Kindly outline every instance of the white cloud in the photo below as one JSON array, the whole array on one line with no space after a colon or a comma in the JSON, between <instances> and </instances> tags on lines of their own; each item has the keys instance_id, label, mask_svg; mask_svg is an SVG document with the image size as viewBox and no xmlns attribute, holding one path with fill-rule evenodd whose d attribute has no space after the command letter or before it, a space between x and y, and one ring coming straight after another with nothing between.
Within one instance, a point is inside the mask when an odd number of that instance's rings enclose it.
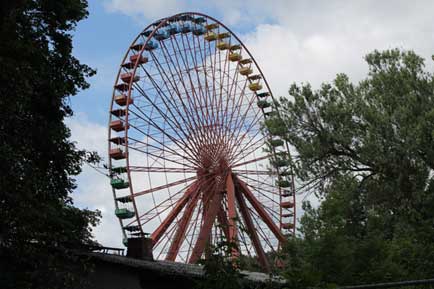
<instances>
[{"instance_id":1,"label":"white cloud","mask_svg":"<svg viewBox=\"0 0 434 289\"><path fill-rule=\"evenodd\" d=\"M142 23L141 16L149 20L157 20L166 16L174 14L181 12L186 7L182 1L172 0L160 0L156 1L150 0L111 0L105 2L105 6L108 11L119 12L135 17L135 19Z\"/></svg>"},{"instance_id":2,"label":"white cloud","mask_svg":"<svg viewBox=\"0 0 434 289\"><path fill-rule=\"evenodd\" d=\"M97 209L101 211L102 215L101 224L94 229L95 239L106 246L122 247L122 240L120 227L114 212L114 204L109 179L105 176L87 165L84 165L82 173L77 178L77 188L73 195L74 200L76 205L83 208L87 207L93 210ZM66 123L71 130L71 139L77 142L78 148L93 151L97 151L101 157L106 158L107 154L107 128L97 123L90 122L86 115L79 113L71 119L68 119Z\"/></svg>"},{"instance_id":3,"label":"white cloud","mask_svg":"<svg viewBox=\"0 0 434 289\"><path fill-rule=\"evenodd\" d=\"M432 63L429 58L433 52L434 42L434 27L428 32L423 26L415 27L414 33L409 33L404 29L402 30L398 27L387 28L379 26L365 32L361 26L358 31L355 27L353 31L341 31L336 33L316 32L302 34L298 33L296 27L287 27L283 25L275 25L261 24L256 27L254 31L241 37L259 64L271 86L271 88L275 95L287 95L287 89L292 82L308 82L317 87L324 81L331 81L337 73L346 72L353 81L357 82L365 76L368 68L363 58L368 53L376 49L387 49L397 47L407 49L412 49L427 59L427 63L432 69ZM420 35L415 38L415 34Z\"/></svg>"},{"instance_id":4,"label":"white cloud","mask_svg":"<svg viewBox=\"0 0 434 289\"><path fill-rule=\"evenodd\" d=\"M265 73L267 79L276 95L286 95L289 85L293 82L309 82L316 86L325 81L331 81L337 73L344 72L357 82L366 74L367 66L363 59L366 54L375 49L401 48L413 49L427 59L432 69L432 63L429 59L434 50L434 29L431 11L434 11L434 2L426 0L409 2L404 0L398 1L292 1L276 0L266 2L255 0L246 1L236 0L206 1L187 1L111 0L105 3L112 10L136 17L139 15L146 18L147 22L185 10L196 11L212 11L212 15L235 30L249 31L243 35L239 35L252 53Z\"/></svg>"}]
</instances>

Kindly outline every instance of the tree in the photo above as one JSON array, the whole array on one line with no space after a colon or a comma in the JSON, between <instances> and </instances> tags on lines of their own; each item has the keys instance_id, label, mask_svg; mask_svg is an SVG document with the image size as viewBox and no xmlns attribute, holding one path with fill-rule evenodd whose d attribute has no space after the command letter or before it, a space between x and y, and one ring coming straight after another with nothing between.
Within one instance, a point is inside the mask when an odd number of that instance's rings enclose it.
<instances>
[{"instance_id":1,"label":"tree","mask_svg":"<svg viewBox=\"0 0 434 289\"><path fill-rule=\"evenodd\" d=\"M419 278L431 277L434 272L434 193L433 167L434 163L434 74L424 71L424 60L411 51L389 50L383 52L375 51L365 57L370 69L367 78L353 85L345 74L339 74L332 84L323 84L319 90L314 91L309 84L291 86L289 91L291 98L281 98L280 103L288 130L284 136L295 148L296 153L292 160L299 181L303 183L302 189L307 193L313 192L325 201L316 209L305 203L306 212L301 221L302 239L296 246L303 254L301 265L313 268L320 276L310 283L344 284L363 282L375 282L392 279Z\"/></svg>"},{"instance_id":2,"label":"tree","mask_svg":"<svg viewBox=\"0 0 434 289\"><path fill-rule=\"evenodd\" d=\"M0 150L1 162L0 187L0 288L63 288L76 287L79 282L76 274L86 266L77 260L69 251L91 243L91 227L97 224L99 213L74 207L70 195L75 187L73 176L78 174L82 163L89 154L84 151L79 151L69 139L70 133L64 122L64 118L73 115L69 103L69 96L75 95L80 89L86 89L89 85L86 81L86 77L92 76L95 72L72 56L72 32L78 21L87 17L87 2L83 0L23 0L19 1L3 1L0 10L0 105Z\"/></svg>"},{"instance_id":3,"label":"tree","mask_svg":"<svg viewBox=\"0 0 434 289\"><path fill-rule=\"evenodd\" d=\"M232 251L236 248L235 244L228 241L223 235L220 241L215 245L208 244L207 252L209 252L207 258L200 260L200 264L203 264L204 274L204 279L199 281L195 287L199 289L209 289L214 288L231 289L242 288L242 281L238 262L230 257Z\"/></svg>"}]
</instances>

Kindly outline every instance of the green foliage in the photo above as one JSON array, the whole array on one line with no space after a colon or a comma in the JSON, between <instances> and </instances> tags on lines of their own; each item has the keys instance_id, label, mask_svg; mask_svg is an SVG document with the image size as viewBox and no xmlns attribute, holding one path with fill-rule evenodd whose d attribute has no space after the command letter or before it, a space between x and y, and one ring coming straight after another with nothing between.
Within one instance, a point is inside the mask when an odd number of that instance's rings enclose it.
<instances>
[{"instance_id":1,"label":"green foliage","mask_svg":"<svg viewBox=\"0 0 434 289\"><path fill-rule=\"evenodd\" d=\"M313 91L309 85L292 85L289 91L292 99L281 99L283 117L288 126L286 137L298 153L293 160L298 178L303 182L305 193L313 192L323 200L318 208L314 208L308 203L304 203L305 213L301 220L302 238L297 239L286 249L290 259L285 273L292 282L301 286L328 286L431 277L434 272L434 193L433 167L434 163L434 81L433 74L424 71L424 60L411 51L388 50L383 52L375 51L365 57L370 70L367 78L357 84L352 84L345 74L338 75L332 84L323 84L319 90Z\"/></svg>"},{"instance_id":2,"label":"green foliage","mask_svg":"<svg viewBox=\"0 0 434 289\"><path fill-rule=\"evenodd\" d=\"M236 249L236 245L223 238L218 244L207 248L208 253L208 257L199 262L204 266L205 277L203 281L199 282L197 288L212 289L212 288L227 289L237 289L242 287L241 282L241 276L239 270L239 262L230 258L232 250Z\"/></svg>"},{"instance_id":3,"label":"green foliage","mask_svg":"<svg viewBox=\"0 0 434 289\"><path fill-rule=\"evenodd\" d=\"M97 161L95 154L77 150L74 144L69 139L70 133L64 122L64 118L72 115L68 97L89 86L85 79L95 72L72 56L72 32L78 21L87 17L87 2L83 0L25 0L21 1L2 1L0 12L0 96L0 147L1 165L0 190L0 288L66 288L77 287L81 282L78 274L87 270L86 266L71 254L72 250L91 243L91 227L97 224L100 213L74 208L70 195L75 187L73 176L79 174L83 160Z\"/></svg>"},{"instance_id":4,"label":"green foliage","mask_svg":"<svg viewBox=\"0 0 434 289\"><path fill-rule=\"evenodd\" d=\"M280 117L273 117L265 120L264 124L269 133L274 136L284 136L286 132L286 127L283 121Z\"/></svg>"}]
</instances>

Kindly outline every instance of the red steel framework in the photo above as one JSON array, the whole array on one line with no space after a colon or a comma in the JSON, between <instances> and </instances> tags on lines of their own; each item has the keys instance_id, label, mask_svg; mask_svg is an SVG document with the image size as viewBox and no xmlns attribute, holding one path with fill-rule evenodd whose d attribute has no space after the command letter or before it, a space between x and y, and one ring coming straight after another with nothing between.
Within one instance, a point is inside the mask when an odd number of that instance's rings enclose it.
<instances>
[{"instance_id":1,"label":"red steel framework","mask_svg":"<svg viewBox=\"0 0 434 289\"><path fill-rule=\"evenodd\" d=\"M154 258L193 263L204 257L207 244L215 244L224 237L235 245L232 254L233 259L243 255L254 256L265 269L270 269L270 257L295 230L296 219L294 178L289 164L289 148L281 129L272 126L281 121L279 112L267 83L255 60L239 38L220 22L204 14L187 12L161 19L146 27L133 41L123 59L116 79L110 109L109 132L109 165L116 210L124 236L144 236L148 231L153 241Z\"/></svg>"}]
</instances>

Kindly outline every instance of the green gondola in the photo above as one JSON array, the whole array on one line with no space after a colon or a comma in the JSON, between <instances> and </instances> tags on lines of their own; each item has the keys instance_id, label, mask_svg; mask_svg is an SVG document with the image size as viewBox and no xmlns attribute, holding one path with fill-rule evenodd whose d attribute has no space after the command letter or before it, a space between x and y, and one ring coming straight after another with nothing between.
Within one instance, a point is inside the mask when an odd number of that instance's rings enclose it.
<instances>
[{"instance_id":1,"label":"green gondola","mask_svg":"<svg viewBox=\"0 0 434 289\"><path fill-rule=\"evenodd\" d=\"M134 212L129 210L125 208L118 208L115 210L115 214L118 218L123 219L128 219L134 217L135 213Z\"/></svg>"},{"instance_id":2,"label":"green gondola","mask_svg":"<svg viewBox=\"0 0 434 289\"><path fill-rule=\"evenodd\" d=\"M278 180L277 183L278 186L283 188L290 187L291 183L287 180Z\"/></svg>"},{"instance_id":3,"label":"green gondola","mask_svg":"<svg viewBox=\"0 0 434 289\"><path fill-rule=\"evenodd\" d=\"M112 179L111 182L111 186L115 189L124 189L129 187L129 183L128 182L121 179L119 179L115 178L117 179Z\"/></svg>"}]
</instances>

